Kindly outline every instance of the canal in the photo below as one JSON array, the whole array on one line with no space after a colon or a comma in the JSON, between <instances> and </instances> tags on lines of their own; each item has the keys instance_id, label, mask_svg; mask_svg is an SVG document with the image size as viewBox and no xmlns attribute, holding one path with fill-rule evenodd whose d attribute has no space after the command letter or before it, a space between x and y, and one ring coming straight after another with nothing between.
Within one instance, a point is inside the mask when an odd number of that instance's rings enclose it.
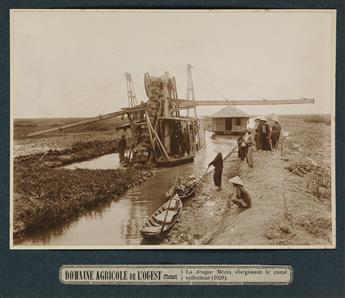
<instances>
[{"instance_id":1,"label":"canal","mask_svg":"<svg viewBox=\"0 0 345 298\"><path fill-rule=\"evenodd\" d=\"M75 247L79 246L98 247L129 245L137 245L144 244L141 236L139 230L146 218L150 215L166 201L165 192L174 184L177 176L194 175L199 178L205 171L209 162L213 159L217 152L221 152L225 156L229 154L236 144L236 140L232 139L219 137L212 139L210 133L206 133L206 145L197 155L193 163L184 164L176 167L154 169L153 176L149 178L143 183L130 189L120 196L109 203L98 208L82 216L76 220L42 232L29 235L16 245L34 246ZM118 158L117 154L110 154L88 161L74 164L67 167L72 170L76 168L101 169L117 168L120 165L117 164ZM191 205L190 199L183 202L184 206Z\"/></svg>"}]
</instances>

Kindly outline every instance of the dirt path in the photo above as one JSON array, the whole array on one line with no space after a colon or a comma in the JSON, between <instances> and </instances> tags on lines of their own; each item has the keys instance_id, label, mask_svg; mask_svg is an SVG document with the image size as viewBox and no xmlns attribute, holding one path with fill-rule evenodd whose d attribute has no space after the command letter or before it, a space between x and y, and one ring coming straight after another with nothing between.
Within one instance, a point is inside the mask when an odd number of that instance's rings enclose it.
<instances>
[{"instance_id":1,"label":"dirt path","mask_svg":"<svg viewBox=\"0 0 345 298\"><path fill-rule=\"evenodd\" d=\"M306 123L301 120L294 120L288 119L282 123L289 136L285 141L283 159L280 151L274 152L254 152L255 168L249 168L245 162L238 163L236 151L224 162L223 181L223 190L219 192L215 191L211 174L206 178L203 185L192 200L191 206L184 209L180 221L174 228L169 238L165 240L162 244L199 245L269 245L318 245L330 247L332 236L332 209L330 178L330 141L329 126L321 123ZM230 199L234 189L227 180L236 175L240 176L252 198L252 208L243 211L233 204ZM293 171L297 167L302 170Z\"/></svg>"},{"instance_id":2,"label":"dirt path","mask_svg":"<svg viewBox=\"0 0 345 298\"><path fill-rule=\"evenodd\" d=\"M197 245L209 243L218 231L217 227L222 226L230 210L229 205L229 196L233 191L233 186L226 181L238 173L237 153L235 151L231 156L224 161L223 179L222 184L223 187L221 191L216 191L213 182L213 171L205 177L202 185L193 198L191 206L184 208L181 218L174 228L169 237L161 244L177 245L175 244L186 245Z\"/></svg>"},{"instance_id":3,"label":"dirt path","mask_svg":"<svg viewBox=\"0 0 345 298\"><path fill-rule=\"evenodd\" d=\"M267 240L262 233L258 232L263 229L267 222L282 212L282 203L280 198L275 189L267 191L263 197L261 195L264 189L274 184L277 177L281 178L286 174L283 169L282 162L277 158L277 154L272 156L271 153L257 152L255 166L253 169L248 167L243 163L241 164L239 174L245 186L245 188L250 194L252 198L252 207L247 210L242 210L233 204L231 204L231 214L224 223L224 225L215 237L210 244L242 245L267 244ZM268 173L265 169L265 163L269 163L270 170Z\"/></svg>"}]
</instances>

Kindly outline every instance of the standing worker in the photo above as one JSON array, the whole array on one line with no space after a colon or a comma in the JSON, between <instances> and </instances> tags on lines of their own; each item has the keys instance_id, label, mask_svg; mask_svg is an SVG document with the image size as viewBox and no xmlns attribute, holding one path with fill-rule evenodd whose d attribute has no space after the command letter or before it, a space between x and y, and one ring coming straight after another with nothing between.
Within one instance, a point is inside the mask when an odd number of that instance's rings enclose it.
<instances>
[{"instance_id":1,"label":"standing worker","mask_svg":"<svg viewBox=\"0 0 345 298\"><path fill-rule=\"evenodd\" d=\"M122 136L119 142L118 143L119 155L120 163L124 161L124 157L127 143L126 140L125 135L122 135Z\"/></svg>"},{"instance_id":2,"label":"standing worker","mask_svg":"<svg viewBox=\"0 0 345 298\"><path fill-rule=\"evenodd\" d=\"M251 207L251 198L249 194L244 188L243 183L240 178L240 177L237 176L230 179L229 182L231 182L235 188L235 197L236 198L232 199L232 202L241 208L247 209Z\"/></svg>"},{"instance_id":3,"label":"standing worker","mask_svg":"<svg viewBox=\"0 0 345 298\"><path fill-rule=\"evenodd\" d=\"M190 138L189 133L187 128L184 128L183 134L182 137L182 155L184 155L186 151L189 156L190 152Z\"/></svg>"},{"instance_id":4,"label":"standing worker","mask_svg":"<svg viewBox=\"0 0 345 298\"><path fill-rule=\"evenodd\" d=\"M238 158L241 160L239 161L244 161L244 160L246 156L246 147L245 138L244 140L245 133L241 134L237 140L238 148Z\"/></svg>"},{"instance_id":5,"label":"standing worker","mask_svg":"<svg viewBox=\"0 0 345 298\"><path fill-rule=\"evenodd\" d=\"M256 149L259 151L263 150L264 140L263 136L262 127L264 123L264 120L261 118L260 118L258 123L257 132Z\"/></svg>"},{"instance_id":6,"label":"standing worker","mask_svg":"<svg viewBox=\"0 0 345 298\"><path fill-rule=\"evenodd\" d=\"M257 145L258 143L258 130L260 119L261 118L257 117L253 120L255 121L254 130L254 140ZM257 149L259 149L258 147Z\"/></svg>"},{"instance_id":7,"label":"standing worker","mask_svg":"<svg viewBox=\"0 0 345 298\"><path fill-rule=\"evenodd\" d=\"M212 165L215 167L214 172L213 178L215 186L216 186L216 190L219 191L221 190L222 175L223 167L223 158L221 153L218 153L212 162L210 162L208 166L210 167Z\"/></svg>"},{"instance_id":8,"label":"standing worker","mask_svg":"<svg viewBox=\"0 0 345 298\"><path fill-rule=\"evenodd\" d=\"M277 150L278 143L280 136L281 130L281 126L277 120L274 120L274 123L272 127L272 131L271 138L273 150Z\"/></svg>"},{"instance_id":9,"label":"standing worker","mask_svg":"<svg viewBox=\"0 0 345 298\"><path fill-rule=\"evenodd\" d=\"M262 130L262 149L265 151L272 151L271 138L271 129L267 122L267 118L266 117L263 119Z\"/></svg>"},{"instance_id":10,"label":"standing worker","mask_svg":"<svg viewBox=\"0 0 345 298\"><path fill-rule=\"evenodd\" d=\"M253 139L253 137L250 130L247 131L246 148L246 160L248 164L252 169L254 164L254 160L253 156L254 150L253 146L255 143Z\"/></svg>"}]
</instances>

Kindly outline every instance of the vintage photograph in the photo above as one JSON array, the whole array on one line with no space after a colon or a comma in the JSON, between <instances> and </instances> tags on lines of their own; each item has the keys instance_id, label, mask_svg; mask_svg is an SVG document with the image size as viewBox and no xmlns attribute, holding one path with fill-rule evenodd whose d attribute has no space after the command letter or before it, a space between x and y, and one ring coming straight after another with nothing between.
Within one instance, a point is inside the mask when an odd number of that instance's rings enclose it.
<instances>
[{"instance_id":1,"label":"vintage photograph","mask_svg":"<svg viewBox=\"0 0 345 298\"><path fill-rule=\"evenodd\" d=\"M76 249L253 248L335 248L335 88L336 10L35 10L15 9L10 15L11 117L11 249Z\"/></svg>"}]
</instances>

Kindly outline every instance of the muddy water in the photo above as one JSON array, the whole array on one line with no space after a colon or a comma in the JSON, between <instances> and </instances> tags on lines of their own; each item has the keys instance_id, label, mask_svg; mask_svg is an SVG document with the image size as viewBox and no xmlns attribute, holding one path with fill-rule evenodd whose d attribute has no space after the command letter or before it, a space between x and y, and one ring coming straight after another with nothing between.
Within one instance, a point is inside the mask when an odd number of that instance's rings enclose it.
<instances>
[{"instance_id":1,"label":"muddy water","mask_svg":"<svg viewBox=\"0 0 345 298\"><path fill-rule=\"evenodd\" d=\"M154 175L142 184L131 189L110 203L82 216L77 220L50 230L33 235L24 239L19 245L75 246L105 246L143 244L139 230L146 218L150 215L165 202L165 193L174 183L178 176L189 175L193 174L197 177L201 176L205 171L209 162L213 159L217 152L222 152L223 156L227 155L237 143L233 140L222 138L211 139L210 134L206 134L206 147L198 153L194 162L175 167L156 169L154 171ZM116 165L114 159L118 157L111 154L90 161L74 164L70 169L83 167L92 168L114 168ZM185 199L184 206L188 206L191 202Z\"/></svg>"},{"instance_id":2,"label":"muddy water","mask_svg":"<svg viewBox=\"0 0 345 298\"><path fill-rule=\"evenodd\" d=\"M119 157L119 153L111 153L113 154L108 154L91 160L72 164L64 166L64 168L69 169L78 169L76 168L85 169L115 169L120 167Z\"/></svg>"}]
</instances>

